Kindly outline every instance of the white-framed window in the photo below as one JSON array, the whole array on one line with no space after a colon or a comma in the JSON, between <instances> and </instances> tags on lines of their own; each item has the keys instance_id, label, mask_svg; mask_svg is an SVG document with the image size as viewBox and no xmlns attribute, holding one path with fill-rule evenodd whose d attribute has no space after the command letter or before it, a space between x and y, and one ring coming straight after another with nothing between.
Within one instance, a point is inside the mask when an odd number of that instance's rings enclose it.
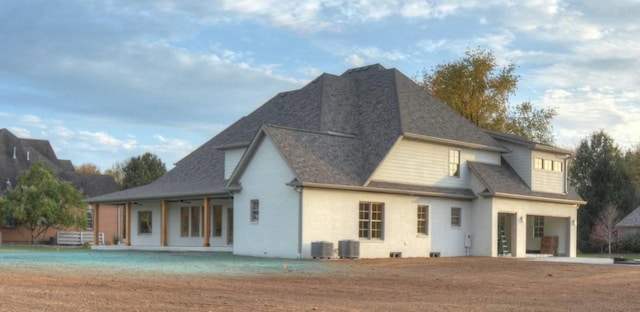
<instances>
[{"instance_id":1,"label":"white-framed window","mask_svg":"<svg viewBox=\"0 0 640 312\"><path fill-rule=\"evenodd\" d=\"M253 223L258 223L259 221L259 200L257 199L252 199L250 202L250 222Z\"/></svg>"},{"instance_id":2,"label":"white-framed window","mask_svg":"<svg viewBox=\"0 0 640 312\"><path fill-rule=\"evenodd\" d=\"M87 211L86 217L87 219L87 225L86 229L91 230L89 229L93 229L93 208L90 206Z\"/></svg>"},{"instance_id":3,"label":"white-framed window","mask_svg":"<svg viewBox=\"0 0 640 312\"><path fill-rule=\"evenodd\" d=\"M139 211L138 214L138 234L151 234L152 232L152 211Z\"/></svg>"},{"instance_id":4,"label":"white-framed window","mask_svg":"<svg viewBox=\"0 0 640 312\"><path fill-rule=\"evenodd\" d=\"M201 212L203 208L199 206L194 206L190 207L181 207L181 237L200 237L202 233L203 225L203 220L201 217L202 212Z\"/></svg>"},{"instance_id":5,"label":"white-framed window","mask_svg":"<svg viewBox=\"0 0 640 312\"><path fill-rule=\"evenodd\" d=\"M452 207L451 210L451 226L454 227L461 227L461 219L462 215L461 212L461 208L457 207Z\"/></svg>"},{"instance_id":6,"label":"white-framed window","mask_svg":"<svg viewBox=\"0 0 640 312\"><path fill-rule=\"evenodd\" d=\"M534 216L533 219L533 237L537 237L536 238L545 236L544 235L544 217L540 216Z\"/></svg>"},{"instance_id":7,"label":"white-framed window","mask_svg":"<svg viewBox=\"0 0 640 312\"><path fill-rule=\"evenodd\" d=\"M534 168L540 170L552 171L557 172L562 172L563 170L563 162L561 161L555 161L550 159L536 158L534 160Z\"/></svg>"},{"instance_id":8,"label":"white-framed window","mask_svg":"<svg viewBox=\"0 0 640 312\"><path fill-rule=\"evenodd\" d=\"M562 172L563 170L563 163L560 161L554 161L553 166L553 171L558 172Z\"/></svg>"},{"instance_id":9,"label":"white-framed window","mask_svg":"<svg viewBox=\"0 0 640 312\"><path fill-rule=\"evenodd\" d=\"M449 151L449 176L454 177L460 177L460 150L456 150L452 149L450 150Z\"/></svg>"},{"instance_id":10,"label":"white-framed window","mask_svg":"<svg viewBox=\"0 0 640 312\"><path fill-rule=\"evenodd\" d=\"M365 239L383 239L384 225L384 203L361 202L359 206L359 237Z\"/></svg>"},{"instance_id":11,"label":"white-framed window","mask_svg":"<svg viewBox=\"0 0 640 312\"><path fill-rule=\"evenodd\" d=\"M417 208L417 233L419 234L428 235L428 230L429 210L429 206L425 205L418 205Z\"/></svg>"},{"instance_id":12,"label":"white-framed window","mask_svg":"<svg viewBox=\"0 0 640 312\"><path fill-rule=\"evenodd\" d=\"M212 234L213 237L221 237L222 235L222 217L223 213L222 212L223 207L219 205L214 205L212 208L213 211L212 216L213 220L212 225L213 225Z\"/></svg>"}]
</instances>

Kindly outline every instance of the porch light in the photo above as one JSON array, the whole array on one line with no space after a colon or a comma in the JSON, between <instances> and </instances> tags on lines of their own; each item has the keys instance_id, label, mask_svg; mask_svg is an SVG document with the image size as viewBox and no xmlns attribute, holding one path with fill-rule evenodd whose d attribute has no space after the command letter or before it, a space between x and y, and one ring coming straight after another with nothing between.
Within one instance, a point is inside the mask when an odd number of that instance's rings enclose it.
<instances>
[{"instance_id":1,"label":"porch light","mask_svg":"<svg viewBox=\"0 0 640 312\"><path fill-rule=\"evenodd\" d=\"M521 216L519 218L520 223L523 223L524 222L524 218L525 217Z\"/></svg>"},{"instance_id":2,"label":"porch light","mask_svg":"<svg viewBox=\"0 0 640 312\"><path fill-rule=\"evenodd\" d=\"M576 225L576 221L577 220L573 219L572 218L571 223L574 227Z\"/></svg>"}]
</instances>

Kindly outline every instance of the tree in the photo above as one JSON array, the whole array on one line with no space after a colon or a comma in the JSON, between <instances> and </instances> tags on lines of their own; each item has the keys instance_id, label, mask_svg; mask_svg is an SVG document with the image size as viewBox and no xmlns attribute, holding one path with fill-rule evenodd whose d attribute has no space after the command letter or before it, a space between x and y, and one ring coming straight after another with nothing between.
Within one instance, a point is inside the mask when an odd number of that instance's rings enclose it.
<instances>
[{"instance_id":1,"label":"tree","mask_svg":"<svg viewBox=\"0 0 640 312\"><path fill-rule=\"evenodd\" d=\"M147 184L162 176L166 171L165 164L155 155L147 152L141 156L133 157L127 161L123 169L124 176L123 179L123 188L126 189Z\"/></svg>"},{"instance_id":2,"label":"tree","mask_svg":"<svg viewBox=\"0 0 640 312\"><path fill-rule=\"evenodd\" d=\"M106 169L104 173L105 175L109 175L113 177L118 186L122 189L123 187L124 172L124 168L126 164L125 162L116 162L110 169Z\"/></svg>"},{"instance_id":3,"label":"tree","mask_svg":"<svg viewBox=\"0 0 640 312\"><path fill-rule=\"evenodd\" d=\"M551 122L556 113L555 109L548 109L536 110L531 103L526 102L516 106L514 111L509 111L509 97L515 93L519 78L515 73L516 64L511 63L502 68L497 68L497 63L492 51L480 49L471 49L466 51L465 56L460 60L436 66L431 73L423 70L421 83L430 94L444 102L470 121L481 128L523 136L541 143L552 144L553 136L551 132Z\"/></svg>"},{"instance_id":4,"label":"tree","mask_svg":"<svg viewBox=\"0 0 640 312\"><path fill-rule=\"evenodd\" d=\"M5 197L0 206L3 215L8 216L16 226L25 226L30 232L30 243L36 243L51 228L61 229L71 227L86 228L86 218L87 206L82 202L83 196L70 182L58 180L52 171L39 162L35 162L28 170L19 175L16 187L6 191Z\"/></svg>"},{"instance_id":5,"label":"tree","mask_svg":"<svg viewBox=\"0 0 640 312\"><path fill-rule=\"evenodd\" d=\"M578 248L583 251L589 251L589 235L595 223L603 208L614 204L622 215L626 215L633 207L635 192L626 167L623 162L622 153L609 135L601 130L594 133L587 139L582 140L576 151L576 155L569 172L569 182L587 203L578 210Z\"/></svg>"},{"instance_id":6,"label":"tree","mask_svg":"<svg viewBox=\"0 0 640 312\"><path fill-rule=\"evenodd\" d=\"M101 174L101 172L99 168L95 164L91 163L85 163L75 168L75 171L78 173L93 174L97 174L97 175Z\"/></svg>"},{"instance_id":7,"label":"tree","mask_svg":"<svg viewBox=\"0 0 640 312\"><path fill-rule=\"evenodd\" d=\"M606 245L607 246L608 254L611 255L611 245L616 239L617 231L615 226L619 219L618 209L612 205L608 205L603 209L602 209L596 220L590 235L590 240L592 245L601 248Z\"/></svg>"},{"instance_id":8,"label":"tree","mask_svg":"<svg viewBox=\"0 0 640 312\"><path fill-rule=\"evenodd\" d=\"M636 201L634 206L640 204L640 144L634 149L628 150L625 155L625 163L629 172L631 181L634 187L637 196Z\"/></svg>"}]
</instances>

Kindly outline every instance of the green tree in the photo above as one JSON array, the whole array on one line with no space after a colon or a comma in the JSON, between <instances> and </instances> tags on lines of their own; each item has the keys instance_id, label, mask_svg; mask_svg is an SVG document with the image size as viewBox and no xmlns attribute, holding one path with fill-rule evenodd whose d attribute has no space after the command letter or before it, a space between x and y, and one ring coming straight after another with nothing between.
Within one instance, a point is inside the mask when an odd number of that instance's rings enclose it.
<instances>
[{"instance_id":1,"label":"green tree","mask_svg":"<svg viewBox=\"0 0 640 312\"><path fill-rule=\"evenodd\" d=\"M124 176L123 179L123 188L126 189L147 184L150 183L164 174L166 170L165 164L155 155L147 152L141 156L133 157L127 161L123 169Z\"/></svg>"},{"instance_id":2,"label":"green tree","mask_svg":"<svg viewBox=\"0 0 640 312\"><path fill-rule=\"evenodd\" d=\"M469 49L461 60L443 64L437 66L430 72L423 70L420 82L430 94L444 102L470 121L481 128L519 135L541 143L552 144L553 136L551 132L551 122L556 113L555 109L548 109L536 110L528 101L517 106L510 112L509 107L509 97L515 94L519 78L515 73L516 63L511 63L499 69L495 57L491 51L482 49Z\"/></svg>"},{"instance_id":3,"label":"green tree","mask_svg":"<svg viewBox=\"0 0 640 312\"><path fill-rule=\"evenodd\" d=\"M12 189L7 190L4 198L0 205L1 214L8 217L16 226L28 228L30 235L30 243L36 243L51 228L61 229L71 227L86 228L86 221L87 205L82 202L83 196L70 182L58 180L52 171L39 162L35 162L30 168L19 176L17 185Z\"/></svg>"},{"instance_id":4,"label":"green tree","mask_svg":"<svg viewBox=\"0 0 640 312\"><path fill-rule=\"evenodd\" d=\"M634 186L635 192L637 197L634 206L640 205L640 143L635 149L631 149L626 152L625 157L625 162L630 175L631 181Z\"/></svg>"},{"instance_id":5,"label":"green tree","mask_svg":"<svg viewBox=\"0 0 640 312\"><path fill-rule=\"evenodd\" d=\"M578 193L587 203L578 210L578 248L583 251L590 251L589 238L598 217L607 206L612 205L618 208L620 214L624 216L632 209L635 196L633 187L620 150L611 137L601 130L593 133L588 139L582 140L576 151L576 155L569 172L569 181Z\"/></svg>"}]
</instances>

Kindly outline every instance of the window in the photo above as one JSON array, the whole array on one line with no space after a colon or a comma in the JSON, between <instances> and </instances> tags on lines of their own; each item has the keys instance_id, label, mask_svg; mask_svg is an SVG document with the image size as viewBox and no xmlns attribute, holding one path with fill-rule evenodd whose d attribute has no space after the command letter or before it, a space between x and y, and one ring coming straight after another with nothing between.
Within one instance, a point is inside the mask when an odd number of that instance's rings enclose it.
<instances>
[{"instance_id":1,"label":"window","mask_svg":"<svg viewBox=\"0 0 640 312\"><path fill-rule=\"evenodd\" d=\"M201 207L200 207L195 206L191 207L191 237L200 237L200 215Z\"/></svg>"},{"instance_id":2,"label":"window","mask_svg":"<svg viewBox=\"0 0 640 312\"><path fill-rule=\"evenodd\" d=\"M250 220L252 223L256 223L259 222L259 201L258 199L254 199L250 201Z\"/></svg>"},{"instance_id":3,"label":"window","mask_svg":"<svg viewBox=\"0 0 640 312\"><path fill-rule=\"evenodd\" d=\"M139 211L138 214L138 233L141 234L151 234L152 232L152 212L150 211Z\"/></svg>"},{"instance_id":4,"label":"window","mask_svg":"<svg viewBox=\"0 0 640 312\"><path fill-rule=\"evenodd\" d=\"M553 166L553 171L560 172L562 172L563 168L563 163L560 161L554 161Z\"/></svg>"},{"instance_id":5,"label":"window","mask_svg":"<svg viewBox=\"0 0 640 312\"><path fill-rule=\"evenodd\" d=\"M563 162L561 161L556 161L548 159L536 158L534 160L534 167L535 169L551 171L558 172L562 172L563 170Z\"/></svg>"},{"instance_id":6,"label":"window","mask_svg":"<svg viewBox=\"0 0 640 312\"><path fill-rule=\"evenodd\" d=\"M452 207L451 210L451 226L454 227L460 227L461 225L461 208L457 207Z\"/></svg>"},{"instance_id":7,"label":"window","mask_svg":"<svg viewBox=\"0 0 640 312\"><path fill-rule=\"evenodd\" d=\"M543 167L543 160L540 158L535 158L534 163L534 168L537 169L542 169Z\"/></svg>"},{"instance_id":8,"label":"window","mask_svg":"<svg viewBox=\"0 0 640 312\"><path fill-rule=\"evenodd\" d=\"M213 226L213 230L212 232L214 237L221 237L222 235L222 206L221 206L215 205L217 206L213 206L213 223L212 221Z\"/></svg>"},{"instance_id":9,"label":"window","mask_svg":"<svg viewBox=\"0 0 640 312\"><path fill-rule=\"evenodd\" d=\"M428 221L429 207L425 205L419 205L417 208L417 233L420 234L428 235Z\"/></svg>"},{"instance_id":10,"label":"window","mask_svg":"<svg viewBox=\"0 0 640 312\"><path fill-rule=\"evenodd\" d=\"M87 229L93 229L93 210L90 206L89 209L88 208L86 216L87 220Z\"/></svg>"},{"instance_id":11,"label":"window","mask_svg":"<svg viewBox=\"0 0 640 312\"><path fill-rule=\"evenodd\" d=\"M367 239L383 239L384 204L382 203L361 202L359 208L359 237Z\"/></svg>"},{"instance_id":12,"label":"window","mask_svg":"<svg viewBox=\"0 0 640 312\"><path fill-rule=\"evenodd\" d=\"M181 237L200 237L202 224L200 216L202 207L193 206L191 207L181 207Z\"/></svg>"},{"instance_id":13,"label":"window","mask_svg":"<svg viewBox=\"0 0 640 312\"><path fill-rule=\"evenodd\" d=\"M533 222L534 220L533 231L533 236L537 238L538 237L543 237L544 235L544 217L538 216L534 216Z\"/></svg>"},{"instance_id":14,"label":"window","mask_svg":"<svg viewBox=\"0 0 640 312\"><path fill-rule=\"evenodd\" d=\"M458 150L450 150L449 153L449 175L453 177L460 177L460 151Z\"/></svg>"}]
</instances>

